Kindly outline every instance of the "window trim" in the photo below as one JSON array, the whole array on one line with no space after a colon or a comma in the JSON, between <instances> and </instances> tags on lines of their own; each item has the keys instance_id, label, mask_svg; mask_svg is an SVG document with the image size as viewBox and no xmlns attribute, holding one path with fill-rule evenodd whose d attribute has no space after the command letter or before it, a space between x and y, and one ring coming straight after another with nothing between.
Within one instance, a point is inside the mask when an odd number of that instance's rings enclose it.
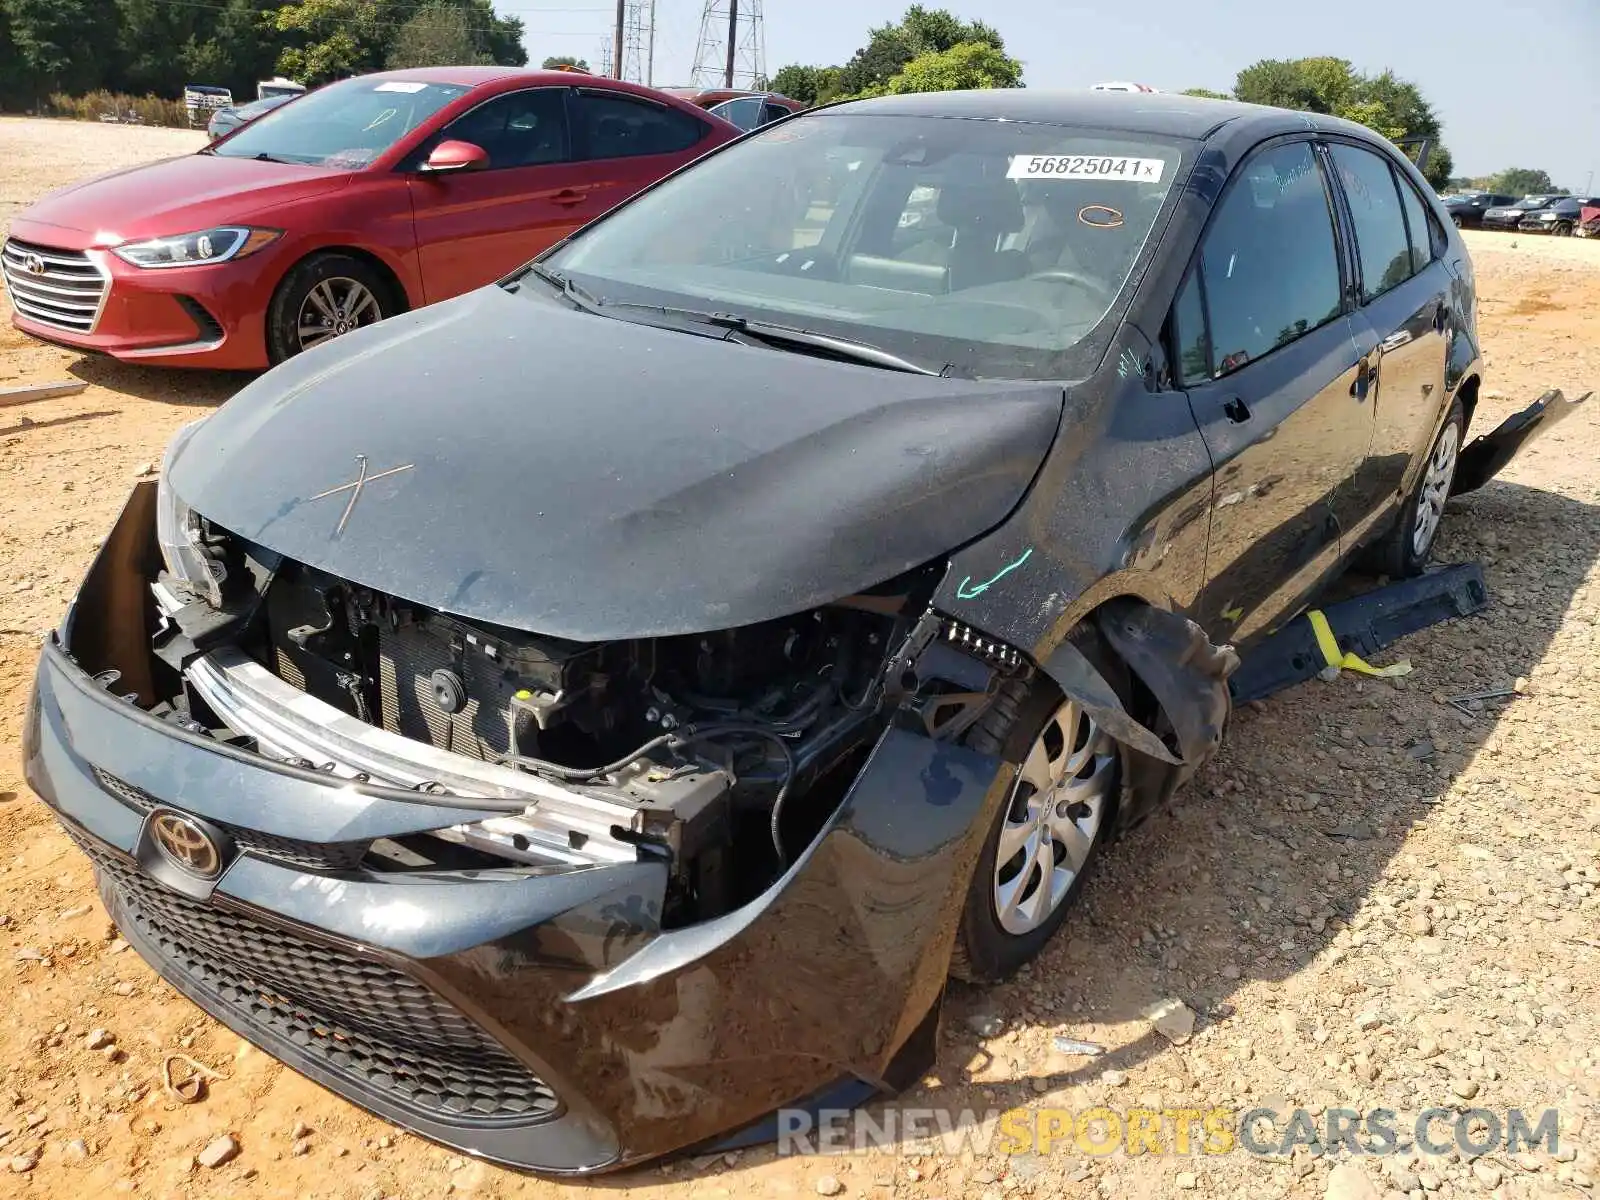
<instances>
[{"instance_id":1,"label":"window trim","mask_svg":"<svg viewBox=\"0 0 1600 1200\"><path fill-rule=\"evenodd\" d=\"M570 85L539 84L534 86L510 89L485 97L479 102L457 114L437 130L420 141L394 168L396 173L414 174L419 173L429 154L443 141L450 140L449 131L456 124L486 106L511 97L538 91L561 92L562 117L567 127L567 158L552 162L503 167L492 166L468 174L479 175L511 170L526 170L571 165L579 160L573 158L573 134L568 93L574 90Z\"/></svg>"},{"instance_id":2,"label":"window trim","mask_svg":"<svg viewBox=\"0 0 1600 1200\"><path fill-rule=\"evenodd\" d=\"M1178 390L1210 385L1257 364L1353 312L1352 289L1358 286L1353 279L1353 242L1341 224L1346 218L1321 136L1302 132L1274 135L1256 144L1240 157L1207 213L1163 322L1165 348L1169 359L1168 377L1179 382ZM1338 312L1290 341L1273 347L1261 358L1253 359L1223 374L1218 374L1207 284L1202 262L1206 241L1214 229L1216 218L1244 177L1246 168L1259 156L1292 144L1306 144L1318 169L1328 210L1340 280ZM1181 364L1174 354L1173 334L1178 300L1191 275L1198 278L1202 302L1209 374L1204 380L1188 381L1182 379Z\"/></svg>"},{"instance_id":3,"label":"window trim","mask_svg":"<svg viewBox=\"0 0 1600 1200\"><path fill-rule=\"evenodd\" d=\"M656 98L614 88L588 86L569 88L566 104L570 146L574 156L569 161L576 163L621 162L634 159L653 158L685 154L706 140L713 127L693 113ZM605 158L588 155L588 131L583 129L580 143L580 126L575 107L580 96L591 96L630 103L670 114L693 123L698 131L696 138L683 148L673 151L659 151L651 154L613 155Z\"/></svg>"}]
</instances>

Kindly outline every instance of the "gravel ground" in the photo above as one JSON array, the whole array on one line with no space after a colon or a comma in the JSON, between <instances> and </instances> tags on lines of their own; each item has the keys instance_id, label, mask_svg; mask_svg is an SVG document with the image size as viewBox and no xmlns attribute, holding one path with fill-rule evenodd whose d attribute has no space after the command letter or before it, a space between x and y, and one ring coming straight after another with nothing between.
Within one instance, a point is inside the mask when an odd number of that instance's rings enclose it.
<instances>
[{"instance_id":1,"label":"gravel ground","mask_svg":"<svg viewBox=\"0 0 1600 1200\"><path fill-rule=\"evenodd\" d=\"M22 783L14 747L39 632L54 624L134 479L152 468L169 433L238 387L234 377L134 370L30 343L0 329L0 385L79 376L93 385L80 395L0 411L0 969L13 997L0 1016L0 1193L69 1196L417 1198L455 1195L550 1197L616 1188L672 1199L830 1194L881 1197L1311 1197L1592 1196L1600 1140L1600 476L1600 404L1573 417L1488 487L1451 505L1439 557L1483 562L1493 595L1485 615L1423 632L1395 648L1417 667L1405 680L1314 682L1238 713L1225 751L1169 810L1108 853L1069 929L1024 977L992 991L953 994L936 1071L902 1104L943 1108L1132 1108L1390 1108L1408 1117L1427 1107L1561 1111L1560 1150L1473 1155L1353 1157L1330 1144L1267 1159L1240 1153L1093 1156L1065 1144L1048 1154L936 1153L920 1142L870 1154L793 1159L766 1149L651 1168L580 1187L531 1180L467 1161L375 1121L245 1045L172 992L117 939L94 895L88 868ZM1600 379L1600 243L1472 235L1490 377L1475 429L1483 431L1551 385L1577 394ZM0 215L83 172L183 151L198 140L181 132L0 120ZM201 1103L180 1105L162 1089L158 1071L166 1054L183 1052L218 1072ZM1172 1042L1145 1015L1162 999L1179 999L1196 1018L1193 1035ZM1515 690L1467 716L1443 700L1492 687ZM1104 1044L1105 1055L1088 1059L1052 1049L1058 1034Z\"/></svg>"}]
</instances>

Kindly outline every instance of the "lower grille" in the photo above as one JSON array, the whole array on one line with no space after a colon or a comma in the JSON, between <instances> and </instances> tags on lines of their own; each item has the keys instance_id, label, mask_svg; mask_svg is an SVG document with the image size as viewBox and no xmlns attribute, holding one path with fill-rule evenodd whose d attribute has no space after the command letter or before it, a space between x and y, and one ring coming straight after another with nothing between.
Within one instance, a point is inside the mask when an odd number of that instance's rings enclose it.
<instances>
[{"instance_id":1,"label":"lower grille","mask_svg":"<svg viewBox=\"0 0 1600 1200\"><path fill-rule=\"evenodd\" d=\"M97 867L129 942L173 975L181 988L244 1033L255 1031L287 1043L305 1061L348 1083L357 1096L380 1096L432 1119L460 1123L536 1123L558 1115L561 1105L552 1090L470 1020L421 983L387 965L259 920L235 908L195 902L164 889L125 859L69 830Z\"/></svg>"},{"instance_id":2,"label":"lower grille","mask_svg":"<svg viewBox=\"0 0 1600 1200\"><path fill-rule=\"evenodd\" d=\"M18 313L32 320L58 328L83 333L93 333L110 282L102 270L82 252L56 249L8 238L0 250L0 266L13 306Z\"/></svg>"},{"instance_id":3,"label":"lower grille","mask_svg":"<svg viewBox=\"0 0 1600 1200\"><path fill-rule=\"evenodd\" d=\"M208 822L227 833L239 851L312 871L349 871L359 866L371 844L366 841L320 843L288 838L206 818ZM147 813L162 804L156 797L99 768L93 768L93 774L102 788L136 811Z\"/></svg>"}]
</instances>

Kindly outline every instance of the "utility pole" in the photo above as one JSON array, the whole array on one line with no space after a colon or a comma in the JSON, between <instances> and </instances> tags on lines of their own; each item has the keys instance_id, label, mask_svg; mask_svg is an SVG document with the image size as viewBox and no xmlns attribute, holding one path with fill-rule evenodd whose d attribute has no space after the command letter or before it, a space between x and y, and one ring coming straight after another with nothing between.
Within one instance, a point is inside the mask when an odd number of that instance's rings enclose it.
<instances>
[{"instance_id":1,"label":"utility pole","mask_svg":"<svg viewBox=\"0 0 1600 1200\"><path fill-rule=\"evenodd\" d=\"M734 83L736 50L738 38L738 0L729 0L729 9L726 62L724 76L724 87L732 89Z\"/></svg>"},{"instance_id":2,"label":"utility pole","mask_svg":"<svg viewBox=\"0 0 1600 1200\"><path fill-rule=\"evenodd\" d=\"M757 88L765 77L765 63L762 0L703 0L700 28L690 80L698 88Z\"/></svg>"},{"instance_id":3,"label":"utility pole","mask_svg":"<svg viewBox=\"0 0 1600 1200\"><path fill-rule=\"evenodd\" d=\"M648 42L645 82L647 86L653 86L654 40L656 25L656 0L650 0Z\"/></svg>"},{"instance_id":4,"label":"utility pole","mask_svg":"<svg viewBox=\"0 0 1600 1200\"><path fill-rule=\"evenodd\" d=\"M627 0L617 0L612 59L613 64L612 77L621 79L623 75L624 49L624 27L627 9Z\"/></svg>"}]
</instances>

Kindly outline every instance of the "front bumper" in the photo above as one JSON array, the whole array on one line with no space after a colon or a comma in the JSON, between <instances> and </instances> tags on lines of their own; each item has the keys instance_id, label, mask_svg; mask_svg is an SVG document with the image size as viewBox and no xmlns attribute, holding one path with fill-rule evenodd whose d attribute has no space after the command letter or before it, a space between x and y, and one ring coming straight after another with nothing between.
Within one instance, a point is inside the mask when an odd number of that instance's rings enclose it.
<instances>
[{"instance_id":1,"label":"front bumper","mask_svg":"<svg viewBox=\"0 0 1600 1200\"><path fill-rule=\"evenodd\" d=\"M188 365L224 369L262 369L268 365L264 317L275 284L287 266L279 245L239 260L203 266L151 270L132 266L104 249L75 247L83 236L20 218L12 223L11 238L20 245L82 258L100 274L105 284L100 306L90 322L49 320L49 305L33 305L31 314L12 301L14 327L45 342L151 365ZM28 280L17 274L12 285L26 288Z\"/></svg>"},{"instance_id":2,"label":"front bumper","mask_svg":"<svg viewBox=\"0 0 1600 1200\"><path fill-rule=\"evenodd\" d=\"M667 868L653 861L542 871L392 873L362 866L359 847L374 840L482 818L463 800L364 786L249 755L157 719L118 695L140 672L98 635L134 573L127 524L140 516L135 502L107 542L60 636L43 649L22 745L28 780L92 859L110 911L132 946L185 995L246 1038L345 1098L434 1141L514 1167L561 1174L599 1171L713 1141L848 1082L894 1090L928 1067L957 915L981 841L1008 784L999 761L898 728L887 731L830 823L780 881L742 908L704 924L663 931L659 924ZM151 824L167 807L199 819L235 852L214 882L192 878L161 858ZM115 660L125 679L111 690L95 679ZM74 661L76 628L88 656Z\"/></svg>"}]
</instances>

